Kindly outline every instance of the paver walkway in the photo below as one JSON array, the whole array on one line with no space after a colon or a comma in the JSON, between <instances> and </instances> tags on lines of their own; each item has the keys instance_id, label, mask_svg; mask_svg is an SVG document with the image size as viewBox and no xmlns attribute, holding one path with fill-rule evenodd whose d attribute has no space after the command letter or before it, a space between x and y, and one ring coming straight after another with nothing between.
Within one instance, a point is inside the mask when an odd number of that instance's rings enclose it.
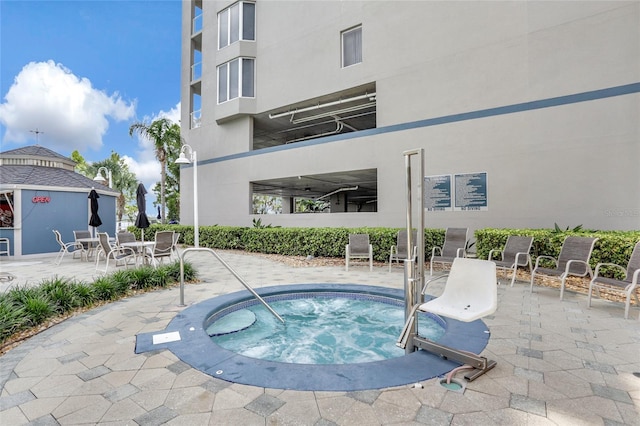
<instances>
[{"instance_id":1,"label":"paver walkway","mask_svg":"<svg viewBox=\"0 0 640 426\"><path fill-rule=\"evenodd\" d=\"M134 355L135 337L137 333L160 331L180 312L178 288L147 293L101 307L67 320L30 339L0 357L0 425L140 424L211 425L388 425L392 424L475 425L640 425L640 378L632 373L640 372L640 324L637 307L632 308L630 319L624 321L622 304L595 300L593 308L587 308L585 295L569 293L560 302L558 290L536 286L532 295L527 284L520 282L512 287L500 285L498 311L484 320L493 334L483 355L498 362L497 367L468 385L464 394L449 391L438 385L436 379L400 387L356 392L305 392L247 386L229 383L202 373L183 363L167 350ZM300 283L351 283L403 288L403 273L400 267L389 273L386 267L351 266L347 273L342 266L293 267L258 256L233 252L219 252L253 287ZM37 284L42 279L56 275L89 281L95 276L93 265L68 257L58 267L52 264L53 256L0 262L0 270L15 273L19 283ZM199 272L202 282L186 285L185 300L188 305L243 288L240 283L207 253L190 253L189 258ZM1 283L0 292L9 284Z\"/></svg>"}]
</instances>

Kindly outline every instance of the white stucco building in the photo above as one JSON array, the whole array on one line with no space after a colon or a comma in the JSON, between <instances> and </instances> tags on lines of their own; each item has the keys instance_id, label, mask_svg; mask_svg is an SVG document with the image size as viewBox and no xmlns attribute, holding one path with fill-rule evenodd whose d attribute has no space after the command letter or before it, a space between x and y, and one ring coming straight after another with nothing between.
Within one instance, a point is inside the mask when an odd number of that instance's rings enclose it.
<instances>
[{"instance_id":1,"label":"white stucco building","mask_svg":"<svg viewBox=\"0 0 640 426\"><path fill-rule=\"evenodd\" d=\"M640 229L640 1L271 1L183 1L182 43L182 136L198 155L199 224L251 226L252 219L261 217L264 223L285 226L405 226L405 171L403 151L418 148L425 149L425 175L448 179L452 186L441 191L435 210L426 212L426 227L544 227L581 225L591 229ZM184 167L181 182L181 223L193 223L193 167ZM252 199L256 195L281 196L281 214L255 215ZM327 214L295 213L296 199L328 201ZM479 191L466 198L464 184L480 182Z\"/></svg>"}]
</instances>

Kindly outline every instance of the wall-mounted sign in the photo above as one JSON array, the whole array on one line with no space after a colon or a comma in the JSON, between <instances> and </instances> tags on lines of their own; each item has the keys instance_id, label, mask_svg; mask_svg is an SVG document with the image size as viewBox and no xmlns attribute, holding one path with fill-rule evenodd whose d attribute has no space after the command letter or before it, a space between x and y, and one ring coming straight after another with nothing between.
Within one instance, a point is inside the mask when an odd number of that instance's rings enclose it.
<instances>
[{"instance_id":1,"label":"wall-mounted sign","mask_svg":"<svg viewBox=\"0 0 640 426\"><path fill-rule=\"evenodd\" d=\"M439 175L437 176L428 176L424 177L424 189L425 211L452 211L452 183L451 175Z\"/></svg>"},{"instance_id":2,"label":"wall-mounted sign","mask_svg":"<svg viewBox=\"0 0 640 426\"><path fill-rule=\"evenodd\" d=\"M455 200L454 211L488 211L487 180L487 172L476 173L457 174L454 176L455 188Z\"/></svg>"},{"instance_id":3,"label":"wall-mounted sign","mask_svg":"<svg viewBox=\"0 0 640 426\"><path fill-rule=\"evenodd\" d=\"M35 196L32 198L32 202L35 203L49 203L51 200L51 198L47 196Z\"/></svg>"}]
</instances>

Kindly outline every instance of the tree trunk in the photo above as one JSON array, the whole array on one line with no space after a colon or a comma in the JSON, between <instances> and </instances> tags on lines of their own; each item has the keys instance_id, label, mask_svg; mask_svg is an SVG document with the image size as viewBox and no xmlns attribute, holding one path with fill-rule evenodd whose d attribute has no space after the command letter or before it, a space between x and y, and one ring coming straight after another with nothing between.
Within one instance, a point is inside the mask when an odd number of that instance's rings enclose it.
<instances>
[{"instance_id":1,"label":"tree trunk","mask_svg":"<svg viewBox=\"0 0 640 426\"><path fill-rule=\"evenodd\" d=\"M165 225L165 218L166 204L165 196L166 174L166 160L161 162L161 223Z\"/></svg>"}]
</instances>

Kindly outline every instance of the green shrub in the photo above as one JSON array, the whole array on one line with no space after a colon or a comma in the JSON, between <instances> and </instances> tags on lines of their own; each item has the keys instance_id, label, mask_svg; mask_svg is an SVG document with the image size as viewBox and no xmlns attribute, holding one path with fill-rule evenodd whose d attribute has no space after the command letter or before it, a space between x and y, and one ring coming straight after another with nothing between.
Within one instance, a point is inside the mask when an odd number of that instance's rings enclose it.
<instances>
[{"instance_id":1,"label":"green shrub","mask_svg":"<svg viewBox=\"0 0 640 426\"><path fill-rule=\"evenodd\" d=\"M599 263L614 263L626 267L634 246L640 239L640 231L603 231L581 230L558 231L557 229L495 229L488 228L475 231L475 236L477 243L477 254L479 258L487 259L490 249L502 249L509 235L534 236L531 252L533 263L540 254L557 258L561 250L565 238L570 235L598 238L590 259L590 263L593 269ZM618 272L617 277L622 277Z\"/></svg>"},{"instance_id":2,"label":"green shrub","mask_svg":"<svg viewBox=\"0 0 640 426\"><path fill-rule=\"evenodd\" d=\"M23 305L27 320L29 326L36 326L42 323L56 314L56 308L53 302L44 294L35 294L34 296L30 296L25 299Z\"/></svg>"},{"instance_id":3,"label":"green shrub","mask_svg":"<svg viewBox=\"0 0 640 426\"><path fill-rule=\"evenodd\" d=\"M83 283L79 283L73 287L73 291L77 299L79 307L88 307L93 305L96 299L95 291L92 285Z\"/></svg>"},{"instance_id":4,"label":"green shrub","mask_svg":"<svg viewBox=\"0 0 640 426\"><path fill-rule=\"evenodd\" d=\"M162 269L166 270L167 276L169 282L180 282L180 262L175 262L170 264L161 266ZM192 264L186 262L183 264L184 270L184 278L186 282L196 281L197 277L197 273Z\"/></svg>"},{"instance_id":5,"label":"green shrub","mask_svg":"<svg viewBox=\"0 0 640 426\"><path fill-rule=\"evenodd\" d=\"M93 284L94 292L97 301L111 301L116 300L119 293L116 283L112 280L110 276L107 276L98 278Z\"/></svg>"},{"instance_id":6,"label":"green shrub","mask_svg":"<svg viewBox=\"0 0 640 426\"><path fill-rule=\"evenodd\" d=\"M99 278L93 283L89 284L70 281L60 278L56 278L43 282L38 286L17 286L0 295L0 342L4 343L9 337L15 333L40 324L52 317L65 314L78 308L91 306L97 301L113 301L125 296L133 289L140 289L163 288L180 280L180 268L179 261L154 268L147 266L135 269L121 270L110 275ZM197 274L191 263L184 263L185 280L190 281L195 280Z\"/></svg>"},{"instance_id":7,"label":"green shrub","mask_svg":"<svg viewBox=\"0 0 640 426\"><path fill-rule=\"evenodd\" d=\"M22 329L27 321L27 316L23 305L17 303L4 295L0 299L0 343L3 343L8 337Z\"/></svg>"}]
</instances>

